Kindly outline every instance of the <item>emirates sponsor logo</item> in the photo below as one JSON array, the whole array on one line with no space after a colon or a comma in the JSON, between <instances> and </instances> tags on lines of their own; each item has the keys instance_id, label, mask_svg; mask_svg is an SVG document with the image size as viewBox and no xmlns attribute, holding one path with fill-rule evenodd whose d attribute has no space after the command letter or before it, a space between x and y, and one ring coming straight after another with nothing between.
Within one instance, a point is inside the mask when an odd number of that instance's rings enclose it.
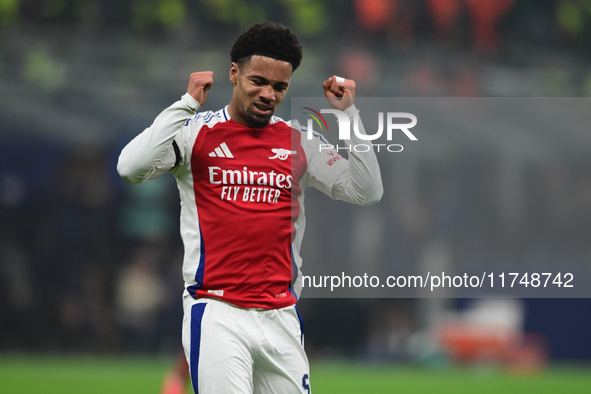
<instances>
[{"instance_id":1,"label":"emirates sponsor logo","mask_svg":"<svg viewBox=\"0 0 591 394\"><path fill-rule=\"evenodd\" d=\"M209 173L209 180L210 184L235 185L252 185L267 186L286 189L290 189L292 186L292 176L273 171L267 172L249 170L246 166L241 170L229 170L214 166L208 167Z\"/></svg>"},{"instance_id":2,"label":"emirates sponsor logo","mask_svg":"<svg viewBox=\"0 0 591 394\"><path fill-rule=\"evenodd\" d=\"M277 172L273 170L269 172L259 171L253 171L244 166L241 170L230 170L215 166L209 166L209 183L213 185L222 185L220 193L220 199L227 201L238 201L254 203L277 203L281 195L282 191L291 189L292 185L292 176Z\"/></svg>"}]
</instances>

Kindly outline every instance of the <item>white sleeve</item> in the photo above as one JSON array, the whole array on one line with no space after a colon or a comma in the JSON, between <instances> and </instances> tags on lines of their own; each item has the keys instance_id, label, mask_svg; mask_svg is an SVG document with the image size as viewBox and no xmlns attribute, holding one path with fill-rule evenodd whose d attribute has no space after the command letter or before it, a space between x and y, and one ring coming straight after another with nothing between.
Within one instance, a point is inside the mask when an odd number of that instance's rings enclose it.
<instances>
[{"instance_id":1,"label":"white sleeve","mask_svg":"<svg viewBox=\"0 0 591 394\"><path fill-rule=\"evenodd\" d=\"M372 146L366 151L361 151L351 148L358 144L368 145L366 141L360 139L351 131L351 141L345 140L345 148L339 146L339 149L346 149L348 153L348 160L343 159L334 148L327 149L328 144L319 143L311 149L312 158L309 164L310 184L335 199L341 200L359 205L373 205L380 201L383 194L383 188L379 164ZM352 105L344 112L349 116L351 128L359 111ZM359 132L366 134L360 121L359 119Z\"/></svg>"},{"instance_id":2,"label":"white sleeve","mask_svg":"<svg viewBox=\"0 0 591 394\"><path fill-rule=\"evenodd\" d=\"M120 155L117 166L117 171L124 180L130 183L138 183L155 178L173 169L180 159L181 150L173 144L175 138L182 129L188 118L195 114L201 105L187 92L180 99L157 116L152 125L146 129L125 146Z\"/></svg>"}]
</instances>

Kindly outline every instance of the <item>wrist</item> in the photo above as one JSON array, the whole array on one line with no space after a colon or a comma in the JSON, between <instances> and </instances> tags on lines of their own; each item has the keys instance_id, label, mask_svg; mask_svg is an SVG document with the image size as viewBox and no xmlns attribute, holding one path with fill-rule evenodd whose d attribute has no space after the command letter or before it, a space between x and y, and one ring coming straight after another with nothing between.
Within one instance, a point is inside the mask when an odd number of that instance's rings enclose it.
<instances>
[{"instance_id":1,"label":"wrist","mask_svg":"<svg viewBox=\"0 0 591 394\"><path fill-rule=\"evenodd\" d=\"M360 111L356 108L355 104L353 104L347 108L343 111L349 118L352 118L356 116L359 112Z\"/></svg>"},{"instance_id":2,"label":"wrist","mask_svg":"<svg viewBox=\"0 0 591 394\"><path fill-rule=\"evenodd\" d=\"M181 97L181 101L187 105L190 109L196 112L201 106L197 100L190 94L187 92Z\"/></svg>"}]
</instances>

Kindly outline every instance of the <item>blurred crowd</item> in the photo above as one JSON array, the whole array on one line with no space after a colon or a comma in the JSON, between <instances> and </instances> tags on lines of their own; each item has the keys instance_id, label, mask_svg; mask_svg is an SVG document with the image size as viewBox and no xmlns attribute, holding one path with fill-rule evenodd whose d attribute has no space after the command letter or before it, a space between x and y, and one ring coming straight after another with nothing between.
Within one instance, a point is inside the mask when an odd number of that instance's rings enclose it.
<instances>
[{"instance_id":1,"label":"blurred crowd","mask_svg":"<svg viewBox=\"0 0 591 394\"><path fill-rule=\"evenodd\" d=\"M19 0L1 3L0 13L0 116L3 120L0 141L0 350L175 352L180 349L182 247L178 233L178 197L172 176L142 185L126 186L114 170L121 145L145 128L158 113L183 93L189 72L207 68L220 73L217 98L212 91L209 110L224 105L230 91L222 79L229 63L227 51L235 35L253 22L271 19L290 25L301 35L305 48L304 63L293 79L292 95L308 96L327 75L340 74L356 80L364 96L587 96L591 94L591 0L423 0L279 1L273 5L263 0L154 0L123 2L111 0ZM575 138L572 152L566 146L546 161L521 163L519 217L499 214L498 188L503 158L490 151L471 152L468 148L452 159L417 162L408 176L401 173L402 161L389 162L383 170L388 197L382 206L352 213L336 225L347 233L330 232L332 220L311 221L304 244L306 263L337 267L359 258L388 261L395 249L398 263L413 266L432 257L452 259L460 267L474 267L486 260L505 266L565 262L587 267L591 264L591 250L585 238L591 231L591 157ZM329 348L341 353L374 354L377 348L391 358L408 353L412 335L429 323L429 306L417 300L302 300L302 311L315 327L307 338L312 354ZM311 192L309 217L337 217L345 208ZM357 323L340 327L337 333L321 326L328 319ZM373 248L380 234L388 234L388 249Z\"/></svg>"},{"instance_id":2,"label":"blurred crowd","mask_svg":"<svg viewBox=\"0 0 591 394\"><path fill-rule=\"evenodd\" d=\"M4 151L3 156L16 160L36 161L42 155L46 160L35 165L49 165L44 179L23 179L22 175L3 167L0 191L2 219L0 231L1 280L0 327L3 348L11 350L162 351L177 349L178 333L182 283L179 276L182 253L174 223L175 212L174 184L158 182L142 187L124 190L112 174L113 161L104 150L78 146L65 151L52 147L33 147L28 153L15 155Z\"/></svg>"}]
</instances>

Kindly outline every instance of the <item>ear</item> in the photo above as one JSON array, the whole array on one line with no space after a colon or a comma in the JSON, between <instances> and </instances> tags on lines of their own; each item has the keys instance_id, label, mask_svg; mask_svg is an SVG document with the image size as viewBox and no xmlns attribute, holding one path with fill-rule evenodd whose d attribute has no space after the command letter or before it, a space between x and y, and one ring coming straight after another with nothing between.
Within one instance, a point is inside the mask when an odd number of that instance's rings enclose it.
<instances>
[{"instance_id":1,"label":"ear","mask_svg":"<svg viewBox=\"0 0 591 394\"><path fill-rule=\"evenodd\" d=\"M231 83L235 86L237 85L238 81L239 74L240 70L238 65L234 62L232 62L229 74L229 79Z\"/></svg>"}]
</instances>

